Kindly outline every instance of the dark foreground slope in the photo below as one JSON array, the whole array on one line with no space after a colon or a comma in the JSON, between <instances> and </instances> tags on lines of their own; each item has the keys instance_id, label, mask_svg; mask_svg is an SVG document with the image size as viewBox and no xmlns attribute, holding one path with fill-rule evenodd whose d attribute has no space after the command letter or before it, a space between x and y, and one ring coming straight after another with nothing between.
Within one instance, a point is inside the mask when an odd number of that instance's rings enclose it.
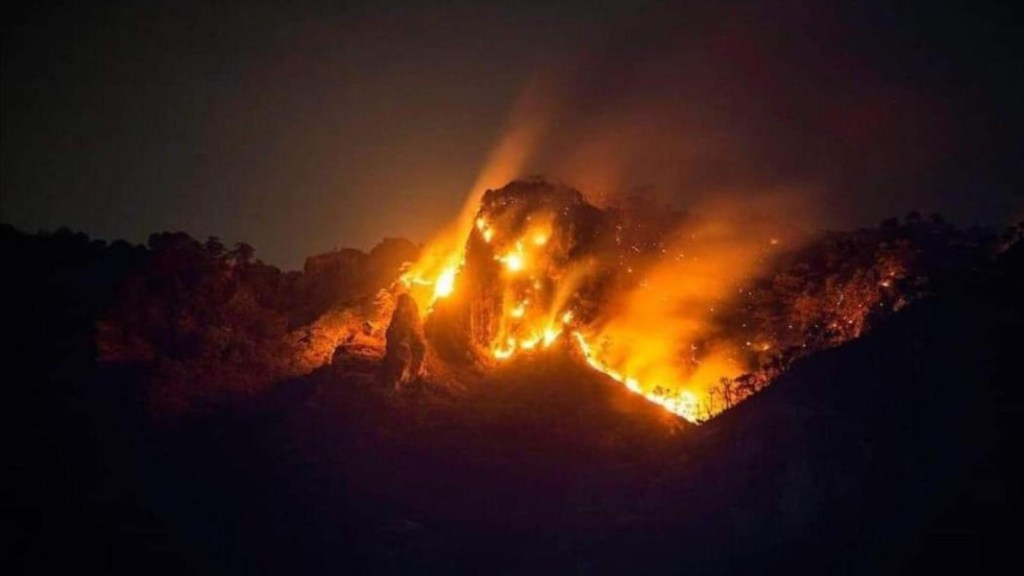
<instances>
[{"instance_id":1,"label":"dark foreground slope","mask_svg":"<svg viewBox=\"0 0 1024 576\"><path fill-rule=\"evenodd\" d=\"M13 573L39 573L54 567L84 573L555 573L920 572L932 567L991 574L1012 563L1020 509L1020 370L1022 267L1019 251L994 267L948 283L936 297L910 307L867 337L799 362L770 389L700 428L689 427L561 354L512 365L486 379L462 374L462 387L425 385L394 393L364 375L323 370L206 414L171 423L150 420L140 373L129 367L110 369L91 362L91 321L103 300L71 289L76 280L46 273L46 263L14 285L10 332L21 337L6 358L9 390L5 514L15 527Z\"/></svg>"},{"instance_id":2,"label":"dark foreground slope","mask_svg":"<svg viewBox=\"0 0 1024 576\"><path fill-rule=\"evenodd\" d=\"M602 558L602 565L621 568L641 566L642 571L660 572L677 561L699 572L792 571L806 573L919 573L932 570L990 574L1007 572L1012 563L1022 512L1022 468L1019 457L1024 435L1024 389L1020 386L1022 330L1024 326L1024 253L1017 247L997 266L948 283L941 294L911 307L868 336L800 361L765 392L715 419L692 435L692 461L668 465L649 495L645 529L616 535L629 556L613 551Z\"/></svg>"}]
</instances>

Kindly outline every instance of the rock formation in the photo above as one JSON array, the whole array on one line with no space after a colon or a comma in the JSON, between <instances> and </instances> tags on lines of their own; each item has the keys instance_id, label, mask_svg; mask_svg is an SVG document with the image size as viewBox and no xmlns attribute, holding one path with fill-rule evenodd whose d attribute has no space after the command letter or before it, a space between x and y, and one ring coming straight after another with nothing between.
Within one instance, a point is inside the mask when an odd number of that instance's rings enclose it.
<instances>
[{"instance_id":1,"label":"rock formation","mask_svg":"<svg viewBox=\"0 0 1024 576\"><path fill-rule=\"evenodd\" d=\"M386 350L382 365L382 381L397 388L420 377L425 357L426 345L418 307L414 299L407 294L400 294L397 299L395 308L389 325L386 332Z\"/></svg>"},{"instance_id":2,"label":"rock formation","mask_svg":"<svg viewBox=\"0 0 1024 576\"><path fill-rule=\"evenodd\" d=\"M498 340L507 336L509 307L528 300L535 311L550 312L559 302L562 307L586 311L601 298L595 293L607 287L608 270L601 267L618 261L615 257L596 258L597 253L610 254L615 250L613 230L604 211L588 203L579 191L566 186L539 181L516 181L502 188L485 192L476 216L476 227L467 239L464 265L456 281L456 298L437 301L427 324L427 334L435 350L449 362L487 364L491 349ZM560 287L569 277L587 278L567 294ZM510 266L509 257L521 259ZM575 302L579 298L590 302Z\"/></svg>"}]
</instances>

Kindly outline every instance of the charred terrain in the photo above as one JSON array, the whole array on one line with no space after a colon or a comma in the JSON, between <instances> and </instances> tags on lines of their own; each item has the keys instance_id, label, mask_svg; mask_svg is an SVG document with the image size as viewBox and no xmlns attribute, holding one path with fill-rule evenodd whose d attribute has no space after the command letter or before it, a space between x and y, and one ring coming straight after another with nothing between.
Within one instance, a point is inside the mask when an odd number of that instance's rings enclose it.
<instances>
[{"instance_id":1,"label":"charred terrain","mask_svg":"<svg viewBox=\"0 0 1024 576\"><path fill-rule=\"evenodd\" d=\"M404 264L423 259L420 245L388 239L367 253L349 249L309 258L302 272L283 272L256 259L250 246L197 241L182 233L153 234L147 246L102 242L68 231L30 235L5 226L0 241L8 268L8 516L15 524L14 573L70 568L85 573L705 573L770 572L913 573L942 568L994 574L1013 564L1023 480L1018 462L1021 435L1020 332L1024 322L1024 229L960 231L937 216L907 215L872 228L770 242L750 253L753 273L728 280L729 293L691 341L693 354L673 370L696 377L719 356L737 369L702 385L690 406L681 391L631 380L599 343L622 333L607 313L618 297L657 275L660 255L681 245L663 230L705 230L697 216L657 211L657 218L613 206L597 208L571 188L531 180L486 192L454 277L425 280Z\"/></svg>"}]
</instances>

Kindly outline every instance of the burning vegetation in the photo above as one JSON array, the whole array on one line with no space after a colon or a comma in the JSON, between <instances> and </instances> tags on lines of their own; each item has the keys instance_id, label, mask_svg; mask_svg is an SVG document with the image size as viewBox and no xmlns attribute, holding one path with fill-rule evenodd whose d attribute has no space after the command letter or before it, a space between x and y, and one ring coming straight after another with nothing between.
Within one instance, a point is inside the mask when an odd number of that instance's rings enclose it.
<instances>
[{"instance_id":1,"label":"burning vegetation","mask_svg":"<svg viewBox=\"0 0 1024 576\"><path fill-rule=\"evenodd\" d=\"M665 408L694 422L722 409L710 401L710 388L719 381L741 375L747 368L743 358L716 331L716 307L725 312L729 290L770 256L769 251L739 241L737 229L692 219L671 210L637 210L635 200L630 209L594 207L577 190L540 181L518 181L484 194L462 254L444 259L460 265L443 267L434 283L415 272L404 277L405 285L430 312L426 333L444 360L487 366L520 355L529 355L554 347L571 351L587 364ZM772 246L772 239L764 238L764 247Z\"/></svg>"},{"instance_id":2,"label":"burning vegetation","mask_svg":"<svg viewBox=\"0 0 1024 576\"><path fill-rule=\"evenodd\" d=\"M809 351L829 347L858 336L874 321L927 291L922 242L919 217L910 217L905 228L891 222L873 233L826 236L813 242L757 213L733 205L694 215L671 210L647 199L631 198L619 205L596 207L573 188L535 180L517 181L484 194L461 249L445 254L428 249L403 277L399 290L407 290L426 313L426 337L444 362L488 368L513 358L555 350L566 351L635 392L693 422L705 420L761 389L790 362ZM952 230L940 219L927 223L925 235Z\"/></svg>"},{"instance_id":3,"label":"burning vegetation","mask_svg":"<svg viewBox=\"0 0 1024 576\"><path fill-rule=\"evenodd\" d=\"M116 245L106 249L124 263L110 282L119 286L117 298L99 314L96 335L98 358L103 362L134 366L148 376L150 401L158 412L187 412L239 393L249 395L270 389L273 383L331 365L331 370L360 380L382 380L396 388L412 383L456 388L469 372L486 373L506 363L552 354L569 357L614 379L629 390L692 422L704 421L762 389L799 357L854 339L893 312L978 265L1006 244L986 229L959 230L937 217L892 219L875 228L805 237L744 206L729 205L686 212L670 209L641 194L596 206L573 188L530 179L486 191L458 229L462 242L450 234L420 249L405 241L387 240L368 254L348 249L309 258L304 271L283 273L254 259L251 247L241 245L229 251L215 238L202 244L181 233L153 235L148 248Z\"/></svg>"}]
</instances>

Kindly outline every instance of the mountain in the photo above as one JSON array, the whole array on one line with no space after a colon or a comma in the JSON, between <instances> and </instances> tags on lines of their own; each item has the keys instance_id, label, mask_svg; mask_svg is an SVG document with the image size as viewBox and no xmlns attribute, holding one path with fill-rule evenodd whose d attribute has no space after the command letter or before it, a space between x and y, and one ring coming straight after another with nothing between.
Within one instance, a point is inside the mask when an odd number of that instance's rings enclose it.
<instances>
[{"instance_id":1,"label":"mountain","mask_svg":"<svg viewBox=\"0 0 1024 576\"><path fill-rule=\"evenodd\" d=\"M30 236L5 229L2 252L15 274L9 282L8 489L4 508L15 526L13 574L69 568L88 573L574 573L919 572L935 569L998 573L1014 561L1015 524L1021 512L1019 347L1024 287L1024 259L1019 242L989 264L945 275L930 296L910 304L857 339L796 360L771 386L701 426L690 425L586 367L568 346L518 358L492 372L453 366L445 378L409 384L400 390L378 384L370 366L328 365L212 401L202 409L168 420L153 402L152 379L161 363L98 361L97 326L119 303L118 287L150 258L143 247L101 245L77 235Z\"/></svg>"}]
</instances>

